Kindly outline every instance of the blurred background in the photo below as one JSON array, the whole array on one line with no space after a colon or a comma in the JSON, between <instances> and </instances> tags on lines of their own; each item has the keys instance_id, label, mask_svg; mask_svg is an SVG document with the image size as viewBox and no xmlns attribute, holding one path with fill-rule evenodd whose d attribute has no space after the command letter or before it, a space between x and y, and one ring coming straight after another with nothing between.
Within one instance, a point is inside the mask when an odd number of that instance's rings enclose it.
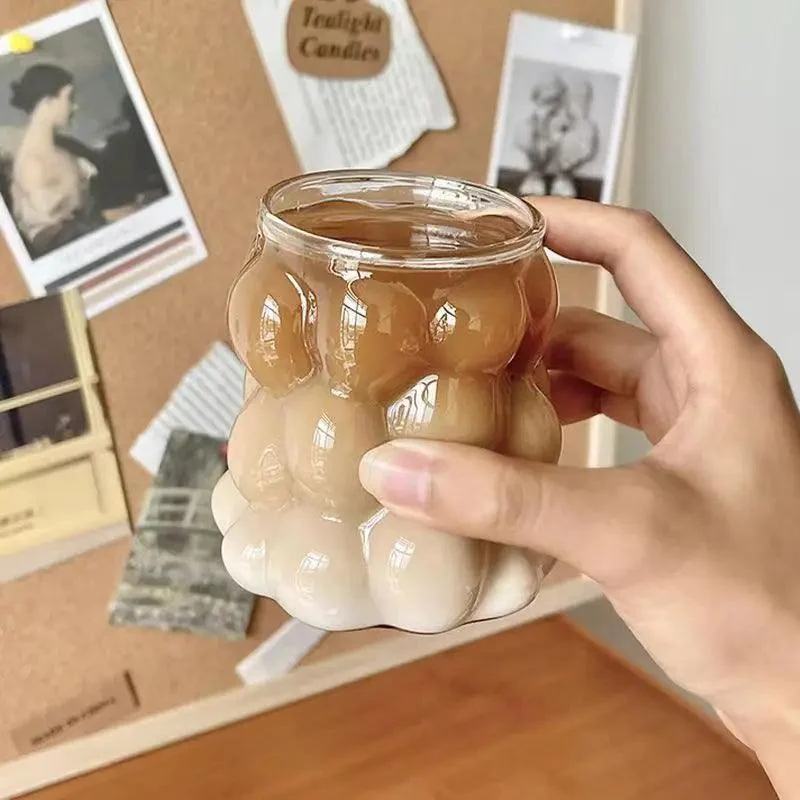
<instances>
[{"instance_id":1,"label":"blurred background","mask_svg":"<svg viewBox=\"0 0 800 800\"><path fill-rule=\"evenodd\" d=\"M383 629L326 635L296 624L277 604L232 584L219 558L219 532L210 516L210 487L225 469L227 433L242 403L243 367L227 346L226 295L254 237L258 196L270 185L304 170L309 156L328 158L350 126L359 130L358 146L384 148L392 168L448 174L483 182L500 121L503 62L512 12L520 11L638 32L637 63L618 183L621 202L652 211L706 271L742 315L782 356L795 391L800 385L800 271L795 241L800 209L799 0L571 0L468 0L410 0L422 37L408 46L422 64L425 45L432 55L408 105L420 118L394 121L384 139L372 134L366 94L346 97L351 113L334 134L311 115L305 137L291 136L280 103L296 112L303 93L290 80L284 93L266 74L273 0L109 0L109 6L164 143L142 124L124 75L92 24L61 34L84 113L74 133L97 148L133 135L99 185L109 209L123 208L130 230L147 213L149 226L130 240L150 247L155 271L166 246L183 247L189 231L203 240L187 263L121 292L86 323L76 310L80 300L35 300L10 248L0 250L0 382L0 578L0 787L40 785L231 723L220 733L197 738L37 796L47 798L168 796L205 797L576 797L613 796L766 798L771 795L756 766L717 729L713 711L669 682L606 602L577 575L560 573L517 629L425 637ZM97 751L89 744L28 757L12 734L29 717L41 726L51 712L125 673L132 737L112 734ZM649 448L642 435L627 428L579 426L567 434L564 461L583 464L634 462ZM600 198L615 126L613 107L623 81L611 70L594 84L599 143L579 174L578 191ZM566 301L635 316L604 288L594 265L558 263L557 276ZM109 215L103 243L89 237L90 267L70 254L75 269L116 268L118 216ZM7 87L0 81L0 151L5 146L8 177L21 137L22 116L8 109ZM55 548L21 563L15 549L40 511ZM538 61L509 91L506 119L517 125ZM518 184L527 166L519 151L498 149L509 183ZM0 4L0 31L28 22L29 10ZM136 246L123 253L130 273L109 280L137 282ZM81 515L89 504L93 515L54 533L67 508ZM37 18L66 8L62 0L35 0ZM187 195L186 209L166 205L178 196L170 164ZM57 477L44 489L36 482L45 462ZM401 147L402 125L425 133ZM129 169L134 149L148 166L145 172ZM193 432L168 445L175 425ZM19 76L4 54L0 75ZM14 370L21 353L37 369ZM379 0L396 14L406 3ZM623 771L634 789L617 790ZM323 92L318 107L339 107ZM75 530L96 531L79 541ZM439 68L443 89L430 77Z\"/></svg>"}]
</instances>

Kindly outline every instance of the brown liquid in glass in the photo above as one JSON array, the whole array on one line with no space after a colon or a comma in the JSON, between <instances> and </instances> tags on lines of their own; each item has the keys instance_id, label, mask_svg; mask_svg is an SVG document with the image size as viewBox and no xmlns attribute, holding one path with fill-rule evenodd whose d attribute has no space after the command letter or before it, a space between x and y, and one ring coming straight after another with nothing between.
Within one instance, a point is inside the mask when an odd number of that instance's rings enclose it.
<instances>
[{"instance_id":1,"label":"brown liquid in glass","mask_svg":"<svg viewBox=\"0 0 800 800\"><path fill-rule=\"evenodd\" d=\"M410 257L425 257L446 255L461 257L472 255L477 249L504 242L523 233L524 229L513 219L498 214L465 215L412 205L405 207L394 205L384 208L366 202L346 200L332 200L316 203L303 209L282 211L280 217L295 227L322 237L378 249L394 254L401 253Z\"/></svg>"},{"instance_id":2,"label":"brown liquid in glass","mask_svg":"<svg viewBox=\"0 0 800 800\"><path fill-rule=\"evenodd\" d=\"M269 221L228 298L231 339L250 373L247 402L234 427L228 448L230 477L252 513L226 533L222 555L241 583L276 598L291 614L331 630L382 623L422 632L443 631L468 619L510 613L531 599L547 567L545 559L452 536L388 514L374 522L378 504L358 483L358 464L364 453L392 438L406 437L434 438L480 446L535 460L557 462L561 449L561 426L546 396L548 375L537 366L558 299L552 272L540 248L503 263L458 269L446 260L486 254L525 233L513 219L499 215L457 215L413 205L404 208L335 199L279 214L283 221L322 240L287 234ZM309 553L324 555L328 568L312 568ZM506 575L492 589L490 576ZM415 259L414 266L396 266L404 259ZM376 253L395 262L382 266Z\"/></svg>"},{"instance_id":3,"label":"brown liquid in glass","mask_svg":"<svg viewBox=\"0 0 800 800\"><path fill-rule=\"evenodd\" d=\"M357 463L363 453L387 438L412 437L439 439L550 458L560 444L560 432L543 438L516 417L515 408L537 411L539 390L530 378L555 312L556 294L551 272L540 251L504 264L464 269L442 267L414 268L360 263L358 247L375 248L390 258L464 257L525 233L513 219L499 215L459 216L416 206L381 208L360 202L335 200L280 214L283 220L303 231L348 245L343 255L329 258L271 248L269 241L252 260L232 291L229 311L234 342L252 374L274 397L285 398L283 412L287 438L281 449L301 494L325 507L360 510L371 502L357 481Z\"/></svg>"}]
</instances>

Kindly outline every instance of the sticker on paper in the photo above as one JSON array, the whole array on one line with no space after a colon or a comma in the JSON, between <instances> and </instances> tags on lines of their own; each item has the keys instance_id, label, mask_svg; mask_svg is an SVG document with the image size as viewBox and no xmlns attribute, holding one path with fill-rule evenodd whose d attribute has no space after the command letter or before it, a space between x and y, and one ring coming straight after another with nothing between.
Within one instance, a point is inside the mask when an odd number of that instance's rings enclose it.
<instances>
[{"instance_id":1,"label":"sticker on paper","mask_svg":"<svg viewBox=\"0 0 800 800\"><path fill-rule=\"evenodd\" d=\"M369 78L378 75L388 63L391 46L391 19L384 10L363 0L294 0L287 15L287 51L290 62L299 73L324 78Z\"/></svg>"},{"instance_id":2,"label":"sticker on paper","mask_svg":"<svg viewBox=\"0 0 800 800\"><path fill-rule=\"evenodd\" d=\"M391 49L386 67L375 77L357 79L325 78L302 74L293 66L287 51L287 21L291 0L243 0L244 9L301 167L304 172L352 168L368 169L384 167L403 154L427 131L450 130L456 124L455 116L437 67L421 37L406 0L371 0L371 5L383 11L391 21ZM316 0L312 7L325 6L327 0ZM342 0L330 4L341 8ZM360 1L354 6L364 8Z\"/></svg>"}]
</instances>

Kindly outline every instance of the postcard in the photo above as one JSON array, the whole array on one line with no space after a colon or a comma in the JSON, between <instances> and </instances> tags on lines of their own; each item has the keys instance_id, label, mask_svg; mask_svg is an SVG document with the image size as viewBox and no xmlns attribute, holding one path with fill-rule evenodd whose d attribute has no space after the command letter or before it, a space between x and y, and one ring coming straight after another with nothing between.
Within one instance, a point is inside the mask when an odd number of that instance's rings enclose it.
<instances>
[{"instance_id":1,"label":"postcard","mask_svg":"<svg viewBox=\"0 0 800 800\"><path fill-rule=\"evenodd\" d=\"M519 196L553 195L580 198L607 203L613 201L635 57L636 37L622 32L590 27L515 11L512 17L507 43L487 182Z\"/></svg>"},{"instance_id":2,"label":"postcard","mask_svg":"<svg viewBox=\"0 0 800 800\"><path fill-rule=\"evenodd\" d=\"M131 625L170 631L181 631L233 639L245 638L256 598L236 584L226 571L221 555L222 538L211 514L211 492L226 468L225 441L177 429L170 435L158 473L145 499L121 582L110 609L110 622L116 625Z\"/></svg>"},{"instance_id":3,"label":"postcard","mask_svg":"<svg viewBox=\"0 0 800 800\"><path fill-rule=\"evenodd\" d=\"M82 305L78 291L70 290L59 294L32 299L0 308L0 583L69 557L129 532L127 508L117 459Z\"/></svg>"},{"instance_id":4,"label":"postcard","mask_svg":"<svg viewBox=\"0 0 800 800\"><path fill-rule=\"evenodd\" d=\"M104 0L90 0L22 28L37 44L29 54L10 53L7 35L0 42L0 226L32 295L41 296L77 287L90 318L198 263L208 254L162 140Z\"/></svg>"}]
</instances>

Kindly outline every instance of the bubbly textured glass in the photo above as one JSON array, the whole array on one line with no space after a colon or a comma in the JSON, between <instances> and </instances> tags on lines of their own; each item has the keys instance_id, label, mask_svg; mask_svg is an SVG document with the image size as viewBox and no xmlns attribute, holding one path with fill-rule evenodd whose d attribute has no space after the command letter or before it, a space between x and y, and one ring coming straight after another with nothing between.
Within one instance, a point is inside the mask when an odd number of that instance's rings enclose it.
<instances>
[{"instance_id":1,"label":"bubbly textured glass","mask_svg":"<svg viewBox=\"0 0 800 800\"><path fill-rule=\"evenodd\" d=\"M450 179L379 172L330 172L299 177L277 185L262 199L257 236L247 262L231 289L228 305L229 330L235 350L248 369L244 405L227 446L229 470L215 490L212 510L223 534L222 555L230 575L247 590L275 599L290 615L323 629L340 630L386 625L417 632L440 632L470 621L511 614L532 601L553 561L524 549L465 539L402 519L380 507L358 482L358 463L365 452L389 439L408 437L439 439L479 446L518 457L556 463L561 453L561 426L548 398L549 380L540 357L557 310L558 297L553 271L542 246L543 220L528 204L499 190Z\"/></svg>"}]
</instances>

